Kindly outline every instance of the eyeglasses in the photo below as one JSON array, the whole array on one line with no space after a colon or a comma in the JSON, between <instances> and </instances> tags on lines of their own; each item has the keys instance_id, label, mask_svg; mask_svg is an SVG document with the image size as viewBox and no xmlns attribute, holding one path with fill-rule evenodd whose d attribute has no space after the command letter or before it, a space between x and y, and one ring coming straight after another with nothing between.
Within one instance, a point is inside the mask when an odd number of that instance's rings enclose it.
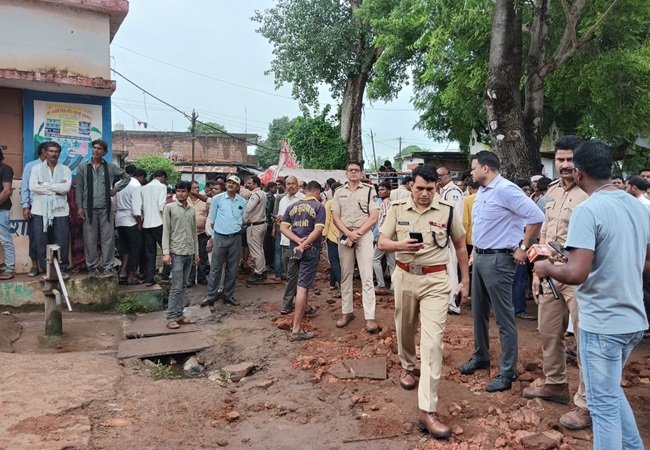
<instances>
[{"instance_id":1,"label":"eyeglasses","mask_svg":"<svg viewBox=\"0 0 650 450\"><path fill-rule=\"evenodd\" d=\"M347 170L348 172L357 173L355 172L359 172L362 170L354 168L351 168Z\"/></svg>"}]
</instances>

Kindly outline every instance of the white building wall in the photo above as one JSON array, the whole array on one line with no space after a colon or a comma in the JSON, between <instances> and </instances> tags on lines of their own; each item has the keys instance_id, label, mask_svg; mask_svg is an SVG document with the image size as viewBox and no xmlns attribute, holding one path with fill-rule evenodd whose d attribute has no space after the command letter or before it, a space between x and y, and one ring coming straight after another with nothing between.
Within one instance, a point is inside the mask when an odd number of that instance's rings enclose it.
<instances>
[{"instance_id":1,"label":"white building wall","mask_svg":"<svg viewBox=\"0 0 650 450\"><path fill-rule=\"evenodd\" d=\"M0 0L0 14L2 25L0 29L0 68L24 71L46 72L52 70L63 71L88 77L99 77L110 80L109 15L28 0Z\"/></svg>"}]
</instances>

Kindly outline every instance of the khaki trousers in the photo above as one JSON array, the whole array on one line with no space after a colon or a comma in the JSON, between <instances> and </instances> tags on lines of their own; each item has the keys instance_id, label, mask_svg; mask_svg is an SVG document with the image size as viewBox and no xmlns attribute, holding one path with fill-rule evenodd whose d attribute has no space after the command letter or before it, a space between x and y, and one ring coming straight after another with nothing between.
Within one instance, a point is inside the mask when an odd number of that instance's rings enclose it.
<instances>
[{"instance_id":1,"label":"khaki trousers","mask_svg":"<svg viewBox=\"0 0 650 450\"><path fill-rule=\"evenodd\" d=\"M416 362L416 336L418 316L420 320L421 336L420 340L421 372L418 388L418 401L419 409L429 412L436 412L438 401L437 391L441 375L443 354L443 334L446 322L448 306L448 298L451 287L448 275L444 272L421 275L410 274L397 267L392 276L395 295L395 318L399 357L402 367L407 370L415 369Z\"/></svg>"},{"instance_id":2,"label":"khaki trousers","mask_svg":"<svg viewBox=\"0 0 650 450\"><path fill-rule=\"evenodd\" d=\"M254 225L246 227L247 240L249 251L254 263L254 270L255 274L259 275L264 273L266 269L266 263L264 249L264 241L266 233L267 224L262 224L258 225Z\"/></svg>"},{"instance_id":3,"label":"khaki trousers","mask_svg":"<svg viewBox=\"0 0 650 450\"><path fill-rule=\"evenodd\" d=\"M574 327L574 333L577 344L579 335L578 308L574 287L554 281L556 287L560 295L560 299L554 299L546 283L542 281L544 293L539 299L538 318L538 326L542 341L544 365L545 383L550 384L567 384L566 350L565 345L565 335L570 317ZM580 357L578 354L578 363L580 384L574 398L574 405L587 410L586 394L581 369Z\"/></svg>"},{"instance_id":4,"label":"khaki trousers","mask_svg":"<svg viewBox=\"0 0 650 450\"><path fill-rule=\"evenodd\" d=\"M359 269L360 276L362 284L362 295L365 320L375 320L375 307L376 303L373 279L373 257L374 253L373 242L373 232L366 232L352 248L339 243L339 257L341 269L341 284L342 310L343 314L348 314L353 312L353 280L355 260Z\"/></svg>"}]
</instances>

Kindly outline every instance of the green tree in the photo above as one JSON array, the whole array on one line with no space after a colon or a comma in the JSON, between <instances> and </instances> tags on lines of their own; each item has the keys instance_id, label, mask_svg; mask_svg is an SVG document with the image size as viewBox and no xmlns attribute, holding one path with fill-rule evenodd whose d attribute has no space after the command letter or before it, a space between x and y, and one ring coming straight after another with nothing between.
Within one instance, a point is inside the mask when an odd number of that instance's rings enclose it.
<instances>
[{"instance_id":1,"label":"green tree","mask_svg":"<svg viewBox=\"0 0 650 450\"><path fill-rule=\"evenodd\" d=\"M167 174L167 183L174 186L180 177L180 174L171 160L160 155L152 154L146 154L141 156L136 160L134 162L135 166L146 171L147 175L147 179L150 179L153 173L157 170L164 170Z\"/></svg>"},{"instance_id":2,"label":"green tree","mask_svg":"<svg viewBox=\"0 0 650 450\"><path fill-rule=\"evenodd\" d=\"M272 44L274 59L268 72L274 74L277 87L290 82L293 86L293 97L299 100L304 109L310 107L318 111L318 87L323 84L329 86L331 94L341 102L340 136L346 144L350 159L363 160L361 122L364 93L373 72L373 66L384 49L375 44L374 35L370 22L371 16L388 14L398 0L379 0L361 13L362 4L369 0L277 0L275 6L262 12L258 11L252 19L260 24L258 31Z\"/></svg>"},{"instance_id":3,"label":"green tree","mask_svg":"<svg viewBox=\"0 0 650 450\"><path fill-rule=\"evenodd\" d=\"M401 150L401 156L406 155L413 153L426 151L426 150L416 145L410 145Z\"/></svg>"},{"instance_id":4,"label":"green tree","mask_svg":"<svg viewBox=\"0 0 650 450\"><path fill-rule=\"evenodd\" d=\"M467 149L471 130L475 129L484 140L489 135L493 147L504 161L506 172L513 175L526 175L537 168L541 138L554 121L562 131L603 139L619 150L632 149L636 136L647 135L650 111L650 2L643 0L583 0L552 2L548 0L486 2L482 0L403 0L391 15L374 20L373 27L378 33L377 44L384 46L384 52L375 66L376 75L368 93L384 93L396 79L394 68L408 63L413 68L414 104L421 114L419 125L435 138L460 141L462 149Z\"/></svg>"},{"instance_id":5,"label":"green tree","mask_svg":"<svg viewBox=\"0 0 650 450\"><path fill-rule=\"evenodd\" d=\"M196 122L196 134L215 134L220 132L218 131L227 131L223 125L216 122ZM191 132L191 125L189 125L187 131Z\"/></svg>"},{"instance_id":6,"label":"green tree","mask_svg":"<svg viewBox=\"0 0 650 450\"><path fill-rule=\"evenodd\" d=\"M287 137L289 131L295 123L296 119L290 119L285 116L275 119L269 124L267 137L264 141L260 142L260 146L257 147L255 153L257 157L258 167L265 169L278 163L281 140Z\"/></svg>"},{"instance_id":7,"label":"green tree","mask_svg":"<svg viewBox=\"0 0 650 450\"><path fill-rule=\"evenodd\" d=\"M288 141L302 167L312 169L343 169L349 158L345 142L340 138L339 127L334 118L329 116L330 109L327 105L320 114L313 117L307 114L296 119L294 124L288 134Z\"/></svg>"}]
</instances>

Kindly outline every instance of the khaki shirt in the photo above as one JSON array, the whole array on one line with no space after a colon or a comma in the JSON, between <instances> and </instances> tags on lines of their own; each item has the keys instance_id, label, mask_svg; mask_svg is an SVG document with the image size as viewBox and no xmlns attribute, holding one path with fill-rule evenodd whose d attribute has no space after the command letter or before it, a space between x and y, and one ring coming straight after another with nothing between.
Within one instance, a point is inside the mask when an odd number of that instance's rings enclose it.
<instances>
[{"instance_id":1,"label":"khaki shirt","mask_svg":"<svg viewBox=\"0 0 650 450\"><path fill-rule=\"evenodd\" d=\"M566 242L570 217L575 207L588 198L588 195L574 183L570 188L566 189L563 180L561 179L550 184L546 196L547 199L544 212L545 218L540 235L540 244L545 244L550 241L556 241L563 246Z\"/></svg>"},{"instance_id":2,"label":"khaki shirt","mask_svg":"<svg viewBox=\"0 0 650 450\"><path fill-rule=\"evenodd\" d=\"M248 200L247 209L245 219L245 223L253 223L257 222L266 221L266 193L259 188L256 188L251 194Z\"/></svg>"},{"instance_id":3,"label":"khaki shirt","mask_svg":"<svg viewBox=\"0 0 650 450\"><path fill-rule=\"evenodd\" d=\"M208 213L208 208L209 208L207 203L198 198L194 199L192 197L188 197L188 202L194 207L196 215L196 224L197 234L201 234L205 233L206 229L206 224Z\"/></svg>"},{"instance_id":4,"label":"khaki shirt","mask_svg":"<svg viewBox=\"0 0 650 450\"><path fill-rule=\"evenodd\" d=\"M398 242L408 238L410 232L421 232L423 236L424 248L415 253L396 252L396 259L402 263L426 266L447 264L449 258L448 245L453 245L452 240L464 236L465 232L460 219L460 214L454 211L449 242L447 246L447 227L450 210L454 207L449 203L434 197L428 209L421 214L416 208L411 197L405 199L393 201L380 231L381 234L391 239L396 235Z\"/></svg>"},{"instance_id":5,"label":"khaki shirt","mask_svg":"<svg viewBox=\"0 0 650 450\"><path fill-rule=\"evenodd\" d=\"M373 187L361 183L355 190L351 190L348 183L337 189L334 195L332 206L332 213L339 213L342 221L346 227L352 230L360 228L367 220L371 211L378 209L376 198L376 193ZM370 198L368 194L370 190Z\"/></svg>"}]
</instances>

